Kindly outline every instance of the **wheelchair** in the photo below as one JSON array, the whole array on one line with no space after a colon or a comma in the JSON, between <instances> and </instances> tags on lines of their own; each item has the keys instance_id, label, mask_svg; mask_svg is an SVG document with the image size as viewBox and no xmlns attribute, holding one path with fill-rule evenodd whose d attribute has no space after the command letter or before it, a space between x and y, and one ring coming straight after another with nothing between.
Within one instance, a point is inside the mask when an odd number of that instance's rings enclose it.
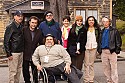
<instances>
[{"instance_id":1,"label":"wheelchair","mask_svg":"<svg viewBox=\"0 0 125 83\"><path fill-rule=\"evenodd\" d=\"M46 71L46 68L44 68L40 71L36 71L38 72L38 83L58 83L59 82L56 78L54 74L51 72L48 73L48 71ZM65 80L61 74L62 81L67 81L69 80Z\"/></svg>"}]
</instances>

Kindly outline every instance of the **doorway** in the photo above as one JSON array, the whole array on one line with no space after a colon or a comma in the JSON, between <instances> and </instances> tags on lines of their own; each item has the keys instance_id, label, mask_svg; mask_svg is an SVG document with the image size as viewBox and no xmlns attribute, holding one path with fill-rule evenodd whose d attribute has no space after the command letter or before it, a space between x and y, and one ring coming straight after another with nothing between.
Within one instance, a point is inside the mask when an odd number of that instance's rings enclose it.
<instances>
[{"instance_id":1,"label":"doorway","mask_svg":"<svg viewBox=\"0 0 125 83\"><path fill-rule=\"evenodd\" d=\"M28 26L28 22L30 17L33 16L35 16L39 18L39 23L43 21L44 19L43 20L44 14L45 13L24 13L24 26Z\"/></svg>"}]
</instances>

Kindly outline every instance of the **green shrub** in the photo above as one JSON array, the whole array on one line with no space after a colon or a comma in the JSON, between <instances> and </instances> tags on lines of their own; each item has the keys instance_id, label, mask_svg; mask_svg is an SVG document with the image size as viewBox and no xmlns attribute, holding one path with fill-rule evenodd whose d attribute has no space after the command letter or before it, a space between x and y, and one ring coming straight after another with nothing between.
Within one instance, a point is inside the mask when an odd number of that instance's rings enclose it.
<instances>
[{"instance_id":1,"label":"green shrub","mask_svg":"<svg viewBox=\"0 0 125 83\"><path fill-rule=\"evenodd\" d=\"M117 20L116 22L116 26L119 31L121 35L122 41L122 50L125 50L125 21Z\"/></svg>"},{"instance_id":2,"label":"green shrub","mask_svg":"<svg viewBox=\"0 0 125 83\"><path fill-rule=\"evenodd\" d=\"M122 50L125 50L125 34L121 36L122 40Z\"/></svg>"},{"instance_id":3,"label":"green shrub","mask_svg":"<svg viewBox=\"0 0 125 83\"><path fill-rule=\"evenodd\" d=\"M116 26L119 31L120 28L120 30L124 28L125 28L125 21L117 20L116 22Z\"/></svg>"}]
</instances>

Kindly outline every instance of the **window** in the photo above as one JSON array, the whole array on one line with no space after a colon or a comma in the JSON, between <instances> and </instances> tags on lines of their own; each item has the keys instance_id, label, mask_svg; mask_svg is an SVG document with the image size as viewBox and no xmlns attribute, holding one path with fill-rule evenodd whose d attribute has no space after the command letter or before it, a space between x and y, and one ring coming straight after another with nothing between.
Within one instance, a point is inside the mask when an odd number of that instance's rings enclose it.
<instances>
[{"instance_id":1,"label":"window","mask_svg":"<svg viewBox=\"0 0 125 83\"><path fill-rule=\"evenodd\" d=\"M83 9L77 10L76 8L76 15L80 15L83 16L83 24L84 24L86 19L87 19L88 16L94 16L96 20L97 19L98 21L98 11L96 10L83 10L85 9L81 10Z\"/></svg>"},{"instance_id":2,"label":"window","mask_svg":"<svg viewBox=\"0 0 125 83\"><path fill-rule=\"evenodd\" d=\"M85 10L76 10L76 15L81 15L83 18L83 25L85 22Z\"/></svg>"},{"instance_id":3,"label":"window","mask_svg":"<svg viewBox=\"0 0 125 83\"><path fill-rule=\"evenodd\" d=\"M88 16L94 16L97 21L98 19L97 10L88 10Z\"/></svg>"}]
</instances>

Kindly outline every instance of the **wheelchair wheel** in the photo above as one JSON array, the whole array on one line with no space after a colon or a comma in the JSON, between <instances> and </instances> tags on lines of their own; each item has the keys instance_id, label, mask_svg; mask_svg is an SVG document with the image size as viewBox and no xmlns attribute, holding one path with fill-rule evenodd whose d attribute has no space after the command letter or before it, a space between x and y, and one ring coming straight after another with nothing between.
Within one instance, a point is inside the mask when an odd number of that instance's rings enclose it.
<instances>
[{"instance_id":1,"label":"wheelchair wheel","mask_svg":"<svg viewBox=\"0 0 125 83\"><path fill-rule=\"evenodd\" d=\"M48 74L45 68L44 68L40 71L38 71L38 83L56 83L56 80L54 75L52 74Z\"/></svg>"}]
</instances>

